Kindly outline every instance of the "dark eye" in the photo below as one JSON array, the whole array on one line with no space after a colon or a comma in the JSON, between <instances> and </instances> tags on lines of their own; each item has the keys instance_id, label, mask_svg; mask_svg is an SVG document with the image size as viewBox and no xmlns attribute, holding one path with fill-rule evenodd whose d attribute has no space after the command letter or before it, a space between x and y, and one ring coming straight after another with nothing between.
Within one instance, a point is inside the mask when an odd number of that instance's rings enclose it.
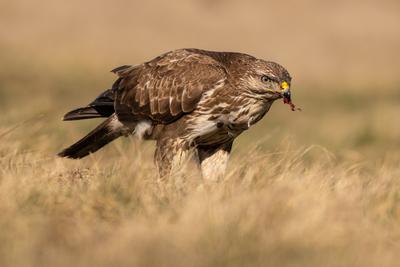
<instances>
[{"instance_id":1,"label":"dark eye","mask_svg":"<svg viewBox=\"0 0 400 267\"><path fill-rule=\"evenodd\" d=\"M265 75L264 74L261 78L261 80L263 83L267 83L272 81L273 80L269 77Z\"/></svg>"}]
</instances>

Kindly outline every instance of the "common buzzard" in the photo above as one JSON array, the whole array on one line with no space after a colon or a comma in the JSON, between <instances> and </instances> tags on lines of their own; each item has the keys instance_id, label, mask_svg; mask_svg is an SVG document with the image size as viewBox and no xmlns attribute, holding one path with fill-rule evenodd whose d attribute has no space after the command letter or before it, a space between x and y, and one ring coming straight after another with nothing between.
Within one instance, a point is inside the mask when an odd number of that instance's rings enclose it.
<instances>
[{"instance_id":1,"label":"common buzzard","mask_svg":"<svg viewBox=\"0 0 400 267\"><path fill-rule=\"evenodd\" d=\"M105 91L87 106L70 111L64 117L64 121L104 117L108 118L76 143L60 152L58 156L78 159L96 151L120 136L137 135L146 140L156 140L155 161L161 177L167 176L175 166L179 166L185 155L193 154L197 157L204 178L216 179L224 173L233 142L237 136L261 119L268 111L274 101L281 98L294 109L291 99L290 90L291 78L287 70L277 63L262 60L246 54L230 52L217 52L194 49L179 49L159 56L152 60L139 65L125 65L111 71L119 76L110 89Z\"/></svg>"}]
</instances>

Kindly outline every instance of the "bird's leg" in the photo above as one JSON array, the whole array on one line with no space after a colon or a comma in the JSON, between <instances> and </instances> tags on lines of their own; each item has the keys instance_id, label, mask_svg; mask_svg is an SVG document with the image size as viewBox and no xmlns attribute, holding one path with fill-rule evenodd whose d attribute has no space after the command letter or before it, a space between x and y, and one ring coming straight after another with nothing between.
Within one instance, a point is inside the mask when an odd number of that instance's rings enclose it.
<instances>
[{"instance_id":1,"label":"bird's leg","mask_svg":"<svg viewBox=\"0 0 400 267\"><path fill-rule=\"evenodd\" d=\"M182 139L178 138L167 138L158 140L154 157L155 162L158 168L159 174L161 179L164 179L171 175L180 171L191 155L192 150L191 150L189 145L185 143Z\"/></svg>"},{"instance_id":2,"label":"bird's leg","mask_svg":"<svg viewBox=\"0 0 400 267\"><path fill-rule=\"evenodd\" d=\"M209 146L205 147L198 147L198 152L199 162L202 174L204 180L212 182L215 182L219 180L224 176L232 146L233 140L224 144L218 146L210 147Z\"/></svg>"}]
</instances>

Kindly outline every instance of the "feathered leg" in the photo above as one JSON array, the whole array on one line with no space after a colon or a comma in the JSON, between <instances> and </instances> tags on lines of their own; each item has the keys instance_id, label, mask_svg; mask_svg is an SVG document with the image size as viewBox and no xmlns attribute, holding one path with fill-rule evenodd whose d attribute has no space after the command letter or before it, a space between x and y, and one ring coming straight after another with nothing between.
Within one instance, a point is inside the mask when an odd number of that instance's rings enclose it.
<instances>
[{"instance_id":1,"label":"feathered leg","mask_svg":"<svg viewBox=\"0 0 400 267\"><path fill-rule=\"evenodd\" d=\"M225 173L231 150L233 141L229 142L219 146L211 147L197 147L198 152L199 162L201 169L202 175L204 180L215 182L222 178Z\"/></svg>"},{"instance_id":2,"label":"feathered leg","mask_svg":"<svg viewBox=\"0 0 400 267\"><path fill-rule=\"evenodd\" d=\"M194 150L183 140L179 138L165 138L163 139L158 139L157 142L154 158L156 164L159 171L160 178L165 178L172 174L177 172L181 170L182 166L189 160Z\"/></svg>"}]
</instances>

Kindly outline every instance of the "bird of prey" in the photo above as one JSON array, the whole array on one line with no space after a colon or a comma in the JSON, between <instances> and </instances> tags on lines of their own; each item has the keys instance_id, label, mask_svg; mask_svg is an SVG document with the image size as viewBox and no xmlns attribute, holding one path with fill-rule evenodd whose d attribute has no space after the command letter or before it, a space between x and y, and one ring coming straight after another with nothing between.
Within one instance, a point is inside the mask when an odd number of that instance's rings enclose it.
<instances>
[{"instance_id":1,"label":"bird of prey","mask_svg":"<svg viewBox=\"0 0 400 267\"><path fill-rule=\"evenodd\" d=\"M260 120L269 110L274 101L281 98L294 109L290 92L291 78L287 70L277 63L256 58L247 54L232 52L218 52L195 49L181 49L168 52L140 65L125 65L112 70L118 77L111 88L101 94L87 106L70 111L63 117L64 121L106 117L104 121L79 141L60 152L58 156L76 159L84 157L98 150L120 136L136 135L143 139L156 141L155 161L161 177L167 177L175 167L179 167L185 157L190 154L196 157L204 178L214 180L223 175L233 143L236 137Z\"/></svg>"}]
</instances>

